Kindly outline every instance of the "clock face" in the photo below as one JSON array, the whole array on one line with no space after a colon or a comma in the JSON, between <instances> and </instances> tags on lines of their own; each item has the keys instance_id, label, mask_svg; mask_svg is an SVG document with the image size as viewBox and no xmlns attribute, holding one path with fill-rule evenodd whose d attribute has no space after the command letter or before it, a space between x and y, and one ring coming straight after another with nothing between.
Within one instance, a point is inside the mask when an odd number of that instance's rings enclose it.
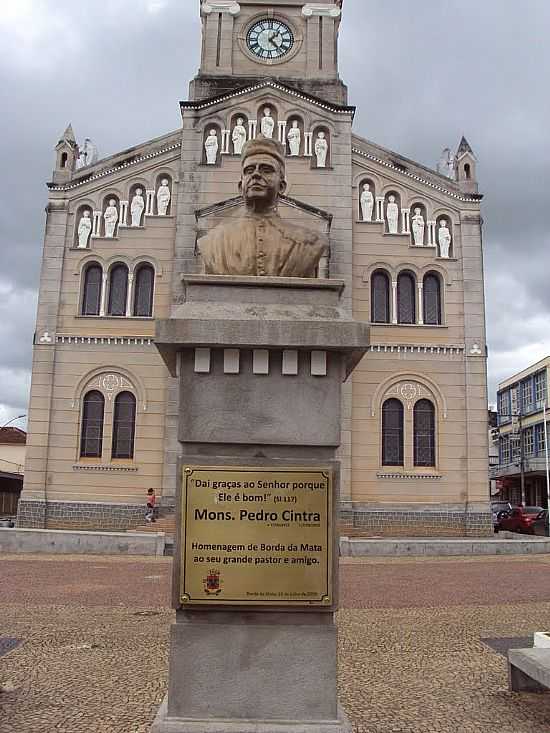
<instances>
[{"instance_id":1,"label":"clock face","mask_svg":"<svg viewBox=\"0 0 550 733\"><path fill-rule=\"evenodd\" d=\"M263 19L254 23L249 30L247 34L247 45L250 51L259 58L267 61L284 57L292 49L294 42L294 36L292 30L284 23L275 19Z\"/></svg>"}]
</instances>

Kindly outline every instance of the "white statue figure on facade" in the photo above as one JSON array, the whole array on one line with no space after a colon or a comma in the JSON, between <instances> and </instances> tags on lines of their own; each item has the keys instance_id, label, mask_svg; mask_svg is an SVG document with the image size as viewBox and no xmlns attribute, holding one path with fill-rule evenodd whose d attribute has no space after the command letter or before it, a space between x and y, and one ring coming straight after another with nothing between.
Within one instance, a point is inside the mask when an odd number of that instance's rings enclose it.
<instances>
[{"instance_id":1,"label":"white statue figure on facade","mask_svg":"<svg viewBox=\"0 0 550 733\"><path fill-rule=\"evenodd\" d=\"M390 195L388 199L387 209L386 214L387 214L388 230L389 234L398 234L399 208L394 195Z\"/></svg>"},{"instance_id":2,"label":"white statue figure on facade","mask_svg":"<svg viewBox=\"0 0 550 733\"><path fill-rule=\"evenodd\" d=\"M235 126L232 133L232 138L234 149L234 154L241 155L243 147L246 141L247 133L243 123L244 122L243 118L239 117Z\"/></svg>"},{"instance_id":3,"label":"white statue figure on facade","mask_svg":"<svg viewBox=\"0 0 550 733\"><path fill-rule=\"evenodd\" d=\"M215 165L217 161L217 156L219 148L219 144L217 135L215 129L211 129L207 138L204 145L206 153L207 163L209 165Z\"/></svg>"},{"instance_id":4,"label":"white statue figure on facade","mask_svg":"<svg viewBox=\"0 0 550 733\"><path fill-rule=\"evenodd\" d=\"M92 222L89 210L85 210L79 222L78 227L78 248L87 248L90 235L92 228Z\"/></svg>"},{"instance_id":5,"label":"white statue figure on facade","mask_svg":"<svg viewBox=\"0 0 550 733\"><path fill-rule=\"evenodd\" d=\"M315 152L317 160L317 168L325 168L326 166L328 150L329 146L326 137L325 132L322 131L318 133L317 138L315 142Z\"/></svg>"},{"instance_id":6,"label":"white statue figure on facade","mask_svg":"<svg viewBox=\"0 0 550 733\"><path fill-rule=\"evenodd\" d=\"M370 184L366 182L363 186L363 190L361 194L361 208L362 220L366 222L371 222L374 206L374 196L370 188Z\"/></svg>"},{"instance_id":7,"label":"white statue figure on facade","mask_svg":"<svg viewBox=\"0 0 550 733\"><path fill-rule=\"evenodd\" d=\"M271 115L271 108L267 106L264 110L264 115L261 121L261 133L265 138L272 139L274 131L275 125L275 121Z\"/></svg>"},{"instance_id":8,"label":"white statue figure on facade","mask_svg":"<svg viewBox=\"0 0 550 733\"><path fill-rule=\"evenodd\" d=\"M104 215L105 229L105 237L109 238L113 238L115 235L115 231L119 216L118 211L116 204L117 203L115 199L111 199L108 206L105 211Z\"/></svg>"},{"instance_id":9,"label":"white statue figure on facade","mask_svg":"<svg viewBox=\"0 0 550 733\"><path fill-rule=\"evenodd\" d=\"M299 122L296 120L294 120L290 129L287 136L291 156L300 156L301 138L301 131L299 127Z\"/></svg>"},{"instance_id":10,"label":"white statue figure on facade","mask_svg":"<svg viewBox=\"0 0 550 733\"><path fill-rule=\"evenodd\" d=\"M414 211L414 215L412 218L412 228L415 246L424 246L425 221L421 209L417 207Z\"/></svg>"},{"instance_id":11,"label":"white statue figure on facade","mask_svg":"<svg viewBox=\"0 0 550 733\"><path fill-rule=\"evenodd\" d=\"M171 198L171 194L168 179L163 179L159 188L157 192L157 210L159 216L166 216L168 208Z\"/></svg>"},{"instance_id":12,"label":"white statue figure on facade","mask_svg":"<svg viewBox=\"0 0 550 733\"><path fill-rule=\"evenodd\" d=\"M451 234L448 228L446 219L442 219L440 222L440 225L438 233L438 240L440 252L440 256L443 258L450 258L450 249L452 238Z\"/></svg>"},{"instance_id":13,"label":"white statue figure on facade","mask_svg":"<svg viewBox=\"0 0 550 733\"><path fill-rule=\"evenodd\" d=\"M137 188L131 202L131 227L140 227L141 225L142 216L145 206L145 202L143 196L143 189Z\"/></svg>"}]
</instances>

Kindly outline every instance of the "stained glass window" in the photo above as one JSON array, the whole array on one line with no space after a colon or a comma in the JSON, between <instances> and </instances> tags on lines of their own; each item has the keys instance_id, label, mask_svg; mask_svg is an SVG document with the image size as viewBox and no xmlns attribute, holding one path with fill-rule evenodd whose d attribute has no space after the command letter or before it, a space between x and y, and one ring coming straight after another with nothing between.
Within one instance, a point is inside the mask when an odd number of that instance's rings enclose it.
<instances>
[{"instance_id":1,"label":"stained glass window","mask_svg":"<svg viewBox=\"0 0 550 733\"><path fill-rule=\"evenodd\" d=\"M384 466L404 466L404 409L402 403L396 399L390 399L383 403L382 412L382 462Z\"/></svg>"},{"instance_id":2,"label":"stained glass window","mask_svg":"<svg viewBox=\"0 0 550 733\"><path fill-rule=\"evenodd\" d=\"M419 400L414 407L414 465L420 467L434 467L436 462L435 439L435 409L433 404L428 400Z\"/></svg>"},{"instance_id":3,"label":"stained glass window","mask_svg":"<svg viewBox=\"0 0 550 733\"><path fill-rule=\"evenodd\" d=\"M103 426L104 420L104 397L99 391L90 391L84 396L81 434L80 457L101 458L102 454Z\"/></svg>"},{"instance_id":4,"label":"stained glass window","mask_svg":"<svg viewBox=\"0 0 550 733\"><path fill-rule=\"evenodd\" d=\"M128 392L121 392L115 400L113 425L112 458L117 459L132 459L134 455L135 420L136 414L136 401L134 396Z\"/></svg>"}]
</instances>

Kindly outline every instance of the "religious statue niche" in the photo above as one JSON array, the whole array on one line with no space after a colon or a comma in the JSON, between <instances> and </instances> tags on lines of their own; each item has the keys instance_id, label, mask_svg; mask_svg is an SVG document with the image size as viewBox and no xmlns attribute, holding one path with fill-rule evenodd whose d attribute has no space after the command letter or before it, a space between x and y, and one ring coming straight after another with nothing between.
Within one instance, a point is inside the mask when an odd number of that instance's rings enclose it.
<instances>
[{"instance_id":1,"label":"religious statue niche","mask_svg":"<svg viewBox=\"0 0 550 733\"><path fill-rule=\"evenodd\" d=\"M291 157L300 156L302 144L302 130L299 119L294 118L289 121L287 136L287 140L289 148L289 153Z\"/></svg>"},{"instance_id":2,"label":"religious statue niche","mask_svg":"<svg viewBox=\"0 0 550 733\"><path fill-rule=\"evenodd\" d=\"M77 217L77 248L81 248L83 249L88 248L89 241L93 226L92 225L92 211L88 208L84 208L79 211L79 215Z\"/></svg>"},{"instance_id":3,"label":"religious statue niche","mask_svg":"<svg viewBox=\"0 0 550 733\"><path fill-rule=\"evenodd\" d=\"M448 220L445 218L440 218L438 224L439 222L438 235L437 233L440 257L448 259L451 255L451 251L452 235L448 225Z\"/></svg>"},{"instance_id":4,"label":"religious statue niche","mask_svg":"<svg viewBox=\"0 0 550 733\"><path fill-rule=\"evenodd\" d=\"M109 198L103 215L105 236L107 238L115 238L117 226L119 219L118 200L114 197Z\"/></svg>"},{"instance_id":5,"label":"religious statue niche","mask_svg":"<svg viewBox=\"0 0 550 733\"><path fill-rule=\"evenodd\" d=\"M145 207L145 200L143 194L143 188L139 187L136 187L130 203L131 227L141 227L143 214Z\"/></svg>"},{"instance_id":6,"label":"religious statue niche","mask_svg":"<svg viewBox=\"0 0 550 733\"><path fill-rule=\"evenodd\" d=\"M387 196L386 210L387 230L389 234L399 234L399 201L397 195L392 193Z\"/></svg>"},{"instance_id":7,"label":"religious statue niche","mask_svg":"<svg viewBox=\"0 0 550 733\"><path fill-rule=\"evenodd\" d=\"M207 165L216 165L218 160L219 140L216 128L210 128L204 144Z\"/></svg>"},{"instance_id":8,"label":"religious statue niche","mask_svg":"<svg viewBox=\"0 0 550 733\"><path fill-rule=\"evenodd\" d=\"M162 177L156 194L157 206L157 212L158 216L167 216L169 207L171 200L170 180L168 178Z\"/></svg>"},{"instance_id":9,"label":"religious statue niche","mask_svg":"<svg viewBox=\"0 0 550 733\"><path fill-rule=\"evenodd\" d=\"M360 187L360 212L361 220L365 222L372 222L375 200L375 193L374 184L369 181L363 181Z\"/></svg>"},{"instance_id":10,"label":"religious statue niche","mask_svg":"<svg viewBox=\"0 0 550 733\"><path fill-rule=\"evenodd\" d=\"M263 136L268 139L272 139L276 125L276 121L273 116L272 108L268 106L263 108L263 115L260 122L260 131Z\"/></svg>"},{"instance_id":11,"label":"religious statue niche","mask_svg":"<svg viewBox=\"0 0 550 733\"><path fill-rule=\"evenodd\" d=\"M425 208L419 204L417 204L412 207L411 228L413 239L413 246L424 246L425 242L426 219Z\"/></svg>"},{"instance_id":12,"label":"religious statue niche","mask_svg":"<svg viewBox=\"0 0 550 733\"><path fill-rule=\"evenodd\" d=\"M245 211L239 218L230 218L216 226L197 243L207 274L315 278L322 257L328 252L328 239L325 235L282 219L278 211L279 197L284 194L287 186L285 149L281 143L261 135L245 144L241 158L241 176L239 187L243 200Z\"/></svg>"},{"instance_id":13,"label":"religious statue niche","mask_svg":"<svg viewBox=\"0 0 550 733\"><path fill-rule=\"evenodd\" d=\"M241 155L245 143L247 139L247 131L245 125L245 118L241 116L237 117L232 130L232 135L233 151L235 155Z\"/></svg>"},{"instance_id":14,"label":"religious statue niche","mask_svg":"<svg viewBox=\"0 0 550 733\"><path fill-rule=\"evenodd\" d=\"M316 168L326 168L327 164L329 149L329 144L326 131L321 130L317 132L314 144L314 149L316 160Z\"/></svg>"}]
</instances>

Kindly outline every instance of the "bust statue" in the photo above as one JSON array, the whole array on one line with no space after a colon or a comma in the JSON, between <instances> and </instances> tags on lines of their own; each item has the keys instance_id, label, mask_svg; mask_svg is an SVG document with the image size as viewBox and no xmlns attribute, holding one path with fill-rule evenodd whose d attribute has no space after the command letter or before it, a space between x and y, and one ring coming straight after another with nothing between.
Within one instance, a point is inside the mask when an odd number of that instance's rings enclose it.
<instances>
[{"instance_id":1,"label":"bust statue","mask_svg":"<svg viewBox=\"0 0 550 733\"><path fill-rule=\"evenodd\" d=\"M314 278L320 260L328 248L328 241L324 235L282 220L277 211L278 198L286 191L285 155L283 146L278 142L261 135L245 144L241 158L241 177L239 187L246 209L241 218L229 220L217 226L198 242L206 274L269 276Z\"/></svg>"}]
</instances>

